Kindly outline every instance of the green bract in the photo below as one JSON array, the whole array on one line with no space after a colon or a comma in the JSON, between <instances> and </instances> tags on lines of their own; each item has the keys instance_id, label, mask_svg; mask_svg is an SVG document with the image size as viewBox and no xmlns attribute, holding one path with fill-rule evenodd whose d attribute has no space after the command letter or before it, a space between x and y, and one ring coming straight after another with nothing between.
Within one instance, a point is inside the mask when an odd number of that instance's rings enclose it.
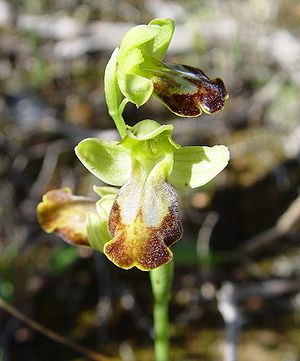
<instances>
[{"instance_id":1,"label":"green bract","mask_svg":"<svg viewBox=\"0 0 300 361\"><path fill-rule=\"evenodd\" d=\"M211 80L199 69L182 65L172 64L166 64L162 61L165 55L174 32L174 22L170 19L163 18L153 20L147 25L138 25L127 32L123 38L120 48L116 48L107 66L105 74L105 87L106 99L111 116L115 119L119 118L127 101L132 102L138 107L146 103L153 93L173 112L181 116L197 116L204 112L210 114L222 109L228 96L223 81L219 78Z\"/></svg>"}]
</instances>

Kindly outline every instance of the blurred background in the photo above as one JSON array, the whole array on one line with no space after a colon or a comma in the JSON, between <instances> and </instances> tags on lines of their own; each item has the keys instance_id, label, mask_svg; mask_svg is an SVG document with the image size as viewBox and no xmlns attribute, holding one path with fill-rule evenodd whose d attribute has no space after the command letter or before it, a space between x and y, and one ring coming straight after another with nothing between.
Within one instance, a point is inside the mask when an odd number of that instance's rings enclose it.
<instances>
[{"instance_id":1,"label":"blurred background","mask_svg":"<svg viewBox=\"0 0 300 361\"><path fill-rule=\"evenodd\" d=\"M107 139L118 139L104 101L103 86L104 68L113 49L131 26L159 17L171 17L176 21L177 27L166 61L201 67L209 77L222 77L230 95L224 111L214 116L203 115L195 119L176 118L154 98L138 110L128 104L124 114L129 125L146 118L174 124L176 141L183 145L204 145L225 144L231 149L230 165L213 181L203 188L181 194L184 237L173 248L175 255L175 278L170 309L171 327L172 361L234 361L232 354L237 351L239 361L300 361L300 90L300 2L296 0L188 0L182 1L152 0L54 0L0 0L0 297L34 320L81 345L124 361L153 361L152 340L152 297L147 273L135 270L125 271L118 269L101 254L67 245L56 236L44 233L37 222L35 209L44 192L57 187L70 186L76 194L95 196L91 187L100 182L84 168L74 154L73 147L88 135ZM77 361L90 359L69 347L52 340L0 308L0 361Z\"/></svg>"}]
</instances>

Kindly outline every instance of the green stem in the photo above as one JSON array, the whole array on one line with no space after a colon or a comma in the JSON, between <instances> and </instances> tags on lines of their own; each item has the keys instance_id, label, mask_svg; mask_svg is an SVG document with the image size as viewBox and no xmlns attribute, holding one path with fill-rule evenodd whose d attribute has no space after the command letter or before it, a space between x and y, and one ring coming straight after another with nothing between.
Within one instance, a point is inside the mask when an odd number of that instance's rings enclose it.
<instances>
[{"instance_id":1,"label":"green stem","mask_svg":"<svg viewBox=\"0 0 300 361\"><path fill-rule=\"evenodd\" d=\"M168 302L166 301L164 302L156 302L154 305L153 315L154 317L154 325L155 341L154 345L155 355L155 361L169 361L169 355L170 351L169 351L168 328L168 322L169 324L168 315Z\"/></svg>"},{"instance_id":2,"label":"green stem","mask_svg":"<svg viewBox=\"0 0 300 361\"><path fill-rule=\"evenodd\" d=\"M150 277L152 288L153 295L154 299L153 311L154 323L154 335L155 339L154 343L155 355L155 361L169 361L170 357L169 336L169 323L168 310L169 302L171 294L171 290L173 278L173 260L167 264L160 267L150 272Z\"/></svg>"},{"instance_id":3,"label":"green stem","mask_svg":"<svg viewBox=\"0 0 300 361\"><path fill-rule=\"evenodd\" d=\"M114 120L115 123L121 138L123 139L126 135L127 134L126 129L127 129L126 124L122 115L125 107L128 102L128 101L125 97L121 102L121 104L119 105L117 118L115 119Z\"/></svg>"},{"instance_id":4,"label":"green stem","mask_svg":"<svg viewBox=\"0 0 300 361\"><path fill-rule=\"evenodd\" d=\"M120 111L115 112L109 111L109 113L112 118L113 119L116 126L118 132L122 140L126 135L127 133L126 130L126 125L122 115L120 112Z\"/></svg>"}]
</instances>

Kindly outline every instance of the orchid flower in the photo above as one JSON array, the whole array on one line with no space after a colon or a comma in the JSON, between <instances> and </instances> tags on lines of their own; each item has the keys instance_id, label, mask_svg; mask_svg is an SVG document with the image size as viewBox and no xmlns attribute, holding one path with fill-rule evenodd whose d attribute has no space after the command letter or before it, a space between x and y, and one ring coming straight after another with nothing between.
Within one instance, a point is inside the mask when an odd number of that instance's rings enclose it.
<instances>
[{"instance_id":1,"label":"orchid flower","mask_svg":"<svg viewBox=\"0 0 300 361\"><path fill-rule=\"evenodd\" d=\"M175 188L194 188L204 185L217 175L228 163L229 155L227 148L222 145L210 147L192 146L182 147L172 139L173 125L161 125L153 120L144 120L132 127L128 127L127 135L119 142L108 142L93 138L84 139L75 149L76 154L87 169L102 181L113 186L121 186L120 190L110 187L99 187L95 189L102 198L96 204L85 198L73 196L66 190L51 191L45 195L43 201L38 208L40 223L46 231L58 233L65 239L76 244L88 246L104 252L109 259L118 266L124 269L136 267L142 270L152 270L172 260L171 245L182 237L182 228L179 212L179 199Z\"/></svg>"},{"instance_id":2,"label":"orchid flower","mask_svg":"<svg viewBox=\"0 0 300 361\"><path fill-rule=\"evenodd\" d=\"M171 111L180 116L198 116L203 112L210 114L217 112L223 108L228 95L223 82L220 78L210 80L201 69L189 66L174 64L167 64L163 62L167 50L174 32L174 22L167 18L154 19L147 25L138 25L129 30L123 38L119 48L115 49L107 66L105 74L105 87L106 99L111 116L115 120L120 117L125 105L128 101L133 103L138 107L146 103L152 94L162 101Z\"/></svg>"}]
</instances>

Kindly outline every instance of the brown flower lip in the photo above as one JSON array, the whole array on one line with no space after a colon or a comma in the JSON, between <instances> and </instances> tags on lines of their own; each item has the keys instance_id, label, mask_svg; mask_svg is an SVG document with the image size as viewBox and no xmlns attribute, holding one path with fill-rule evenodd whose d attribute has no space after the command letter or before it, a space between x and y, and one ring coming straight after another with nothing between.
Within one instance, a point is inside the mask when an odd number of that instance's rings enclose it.
<instances>
[{"instance_id":1,"label":"brown flower lip","mask_svg":"<svg viewBox=\"0 0 300 361\"><path fill-rule=\"evenodd\" d=\"M166 196L170 194L169 205L167 208L167 212L159 221L156 225L147 224L146 216L142 208L139 209L130 224L126 224L122 216L122 209L117 198L111 210L108 224L109 230L113 239L105 245L104 252L110 260L123 269L129 269L135 266L142 270L148 271L156 268L170 261L173 256L169 248L174 243L182 237L182 227L179 216L179 207L177 195L170 184L164 183L163 187L167 190Z\"/></svg>"},{"instance_id":2,"label":"brown flower lip","mask_svg":"<svg viewBox=\"0 0 300 361\"><path fill-rule=\"evenodd\" d=\"M195 117L201 115L203 111L208 114L213 114L223 109L226 100L229 96L223 81L219 78L213 79L209 79L201 69L185 65L171 64L166 65L166 71L158 72L153 79L154 93L171 111L180 116L185 117Z\"/></svg>"}]
</instances>

